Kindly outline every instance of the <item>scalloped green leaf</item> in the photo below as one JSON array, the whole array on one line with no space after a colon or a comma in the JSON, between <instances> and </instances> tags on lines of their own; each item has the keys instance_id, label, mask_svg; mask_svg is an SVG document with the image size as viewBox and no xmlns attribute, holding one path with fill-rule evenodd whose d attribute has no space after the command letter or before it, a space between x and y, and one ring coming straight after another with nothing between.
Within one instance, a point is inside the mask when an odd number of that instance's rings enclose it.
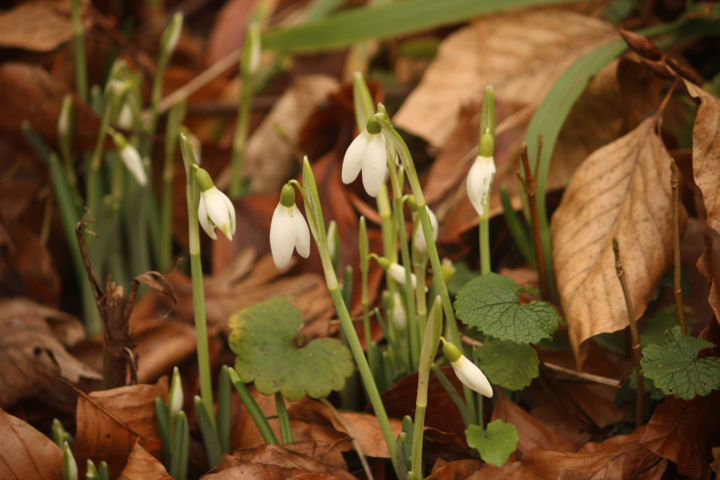
<instances>
[{"instance_id":1,"label":"scalloped green leaf","mask_svg":"<svg viewBox=\"0 0 720 480\"><path fill-rule=\"evenodd\" d=\"M500 467L505 464L510 455L517 447L519 437L516 428L513 424L507 423L497 419L487 424L485 429L478 425L469 425L465 432L468 445L477 450L484 461L492 465Z\"/></svg>"},{"instance_id":2,"label":"scalloped green leaf","mask_svg":"<svg viewBox=\"0 0 720 480\"><path fill-rule=\"evenodd\" d=\"M643 374L652 380L656 386L668 395L672 395L683 400L690 400L697 395L704 396L709 394L713 390L720 388L720 358L714 357L708 357L697 360L697 356L700 351L714 346L707 340L683 335L679 326L675 326L666 330L664 341L657 345L650 345L643 350L642 367Z\"/></svg>"},{"instance_id":3,"label":"scalloped green leaf","mask_svg":"<svg viewBox=\"0 0 720 480\"><path fill-rule=\"evenodd\" d=\"M492 383L513 391L525 389L539 373L539 362L536 350L529 345L500 340L486 340L478 350L479 360L478 365Z\"/></svg>"},{"instance_id":4,"label":"scalloped green leaf","mask_svg":"<svg viewBox=\"0 0 720 480\"><path fill-rule=\"evenodd\" d=\"M486 334L501 340L508 340L520 343L536 343L545 338L550 338L557 327L558 313L549 303L540 301L528 304L520 304L517 297L519 288L511 278L493 273L488 273L469 282L459 291L454 305L458 318L468 325L476 327Z\"/></svg>"},{"instance_id":5,"label":"scalloped green leaf","mask_svg":"<svg viewBox=\"0 0 720 480\"><path fill-rule=\"evenodd\" d=\"M326 397L332 390L341 390L353 370L350 352L340 341L330 338L317 338L303 344L297 335L303 325L302 312L289 302L288 297L279 297L256 304L231 316L229 323L232 329L228 341L233 352L237 354L235 368L244 383L254 382L256 388L261 394L272 395L279 391L287 400L294 401L307 396L318 398Z\"/></svg>"}]
</instances>

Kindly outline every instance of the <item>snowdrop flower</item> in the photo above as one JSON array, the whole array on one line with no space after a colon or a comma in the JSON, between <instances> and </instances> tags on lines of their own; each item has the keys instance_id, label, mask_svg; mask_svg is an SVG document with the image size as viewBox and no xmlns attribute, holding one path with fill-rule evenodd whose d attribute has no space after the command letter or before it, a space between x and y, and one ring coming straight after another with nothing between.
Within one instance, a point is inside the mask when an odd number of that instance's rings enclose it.
<instances>
[{"instance_id":1,"label":"snowdrop flower","mask_svg":"<svg viewBox=\"0 0 720 480\"><path fill-rule=\"evenodd\" d=\"M78 469L76 461L69 445L66 440L63 444L63 458L64 478L67 480L78 480Z\"/></svg>"},{"instance_id":2,"label":"snowdrop flower","mask_svg":"<svg viewBox=\"0 0 720 480\"><path fill-rule=\"evenodd\" d=\"M174 366L169 395L168 404L170 414L182 411L184 400L184 394L179 369Z\"/></svg>"},{"instance_id":3,"label":"snowdrop flower","mask_svg":"<svg viewBox=\"0 0 720 480\"><path fill-rule=\"evenodd\" d=\"M166 55L170 55L174 52L179 40L183 23L183 13L178 10L173 16L170 22L163 33L163 36L161 40L161 47Z\"/></svg>"},{"instance_id":4,"label":"snowdrop flower","mask_svg":"<svg viewBox=\"0 0 720 480\"><path fill-rule=\"evenodd\" d=\"M256 74L259 70L262 52L261 43L260 26L258 22L254 22L249 25L246 40L248 43L245 51L243 55L244 66L249 74L252 75Z\"/></svg>"},{"instance_id":5,"label":"snowdrop flower","mask_svg":"<svg viewBox=\"0 0 720 480\"><path fill-rule=\"evenodd\" d=\"M478 155L475 160L468 174L466 184L467 194L472 204L479 216L483 217L489 215L489 196L492 180L496 171L494 161L492 156L489 157Z\"/></svg>"},{"instance_id":6,"label":"snowdrop flower","mask_svg":"<svg viewBox=\"0 0 720 480\"><path fill-rule=\"evenodd\" d=\"M310 234L308 226L304 218L295 204L295 191L292 185L286 184L282 189L279 202L273 214L270 230L270 241L271 251L275 265L279 269L284 267L289 261L292 255L293 249L297 250L298 254L304 258L308 257L310 253Z\"/></svg>"},{"instance_id":7,"label":"snowdrop flower","mask_svg":"<svg viewBox=\"0 0 720 480\"><path fill-rule=\"evenodd\" d=\"M418 217L416 224L413 242L414 247L419 253L427 253L427 245L421 223ZM438 232L438 222L437 218L430 208L426 205L426 209L430 220L433 236L433 240L437 242Z\"/></svg>"},{"instance_id":8,"label":"snowdrop flower","mask_svg":"<svg viewBox=\"0 0 720 480\"><path fill-rule=\"evenodd\" d=\"M405 283L405 271L404 267L394 262L389 261L387 258L375 256L375 253L370 255L375 257L377 262L379 266L385 270L395 281L402 285L406 284ZM412 287L415 288L416 284L416 275L411 273L411 279Z\"/></svg>"},{"instance_id":9,"label":"snowdrop flower","mask_svg":"<svg viewBox=\"0 0 720 480\"><path fill-rule=\"evenodd\" d=\"M392 314L391 318L396 330L401 331L405 330L407 323L407 315L403 303L402 299L398 291L393 294L393 299Z\"/></svg>"},{"instance_id":10,"label":"snowdrop flower","mask_svg":"<svg viewBox=\"0 0 720 480\"><path fill-rule=\"evenodd\" d=\"M211 178L207 171L196 165L192 165L195 172L195 176L196 184L200 190L200 196L198 212L199 223L210 238L217 240L215 228L219 228L226 237L231 240L236 228L236 217L233 204L227 196L215 187Z\"/></svg>"},{"instance_id":11,"label":"snowdrop flower","mask_svg":"<svg viewBox=\"0 0 720 480\"><path fill-rule=\"evenodd\" d=\"M367 123L367 128L355 138L348 148L343 159L342 172L342 181L346 184L353 182L362 170L363 185L368 195L372 197L377 197L388 173L387 162L387 154L385 144L385 139L381 132L381 126L372 116Z\"/></svg>"},{"instance_id":12,"label":"snowdrop flower","mask_svg":"<svg viewBox=\"0 0 720 480\"><path fill-rule=\"evenodd\" d=\"M442 337L440 338L443 343L443 351L444 355L450 362L455 374L462 383L471 389L489 398L493 398L493 390L487 378L479 368L465 356L461 352L453 343L447 341Z\"/></svg>"},{"instance_id":13,"label":"snowdrop flower","mask_svg":"<svg viewBox=\"0 0 720 480\"><path fill-rule=\"evenodd\" d=\"M111 132L115 144L119 151L119 155L125 166L139 184L145 186L147 182L146 172L139 154L136 148L127 142L124 136L118 132Z\"/></svg>"}]
</instances>

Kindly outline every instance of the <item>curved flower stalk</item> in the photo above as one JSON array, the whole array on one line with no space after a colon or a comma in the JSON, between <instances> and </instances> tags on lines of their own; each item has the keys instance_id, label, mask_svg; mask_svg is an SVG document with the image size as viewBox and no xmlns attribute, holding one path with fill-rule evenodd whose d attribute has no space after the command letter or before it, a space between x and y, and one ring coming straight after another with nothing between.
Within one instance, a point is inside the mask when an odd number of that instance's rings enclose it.
<instances>
[{"instance_id":1,"label":"curved flower stalk","mask_svg":"<svg viewBox=\"0 0 720 480\"><path fill-rule=\"evenodd\" d=\"M279 202L273 214L270 230L270 243L273 260L278 269L283 268L290 260L293 250L297 250L298 254L304 258L308 257L310 253L310 233L307 223L297 207L295 201L295 190L291 184L285 184L282 189Z\"/></svg>"},{"instance_id":2,"label":"curved flower stalk","mask_svg":"<svg viewBox=\"0 0 720 480\"><path fill-rule=\"evenodd\" d=\"M196 165L192 165L195 172L195 179L200 191L200 195L198 207L198 219L200 224L209 237L216 241L217 238L214 228L218 228L230 241L236 229L236 217L233 204L227 196L215 187L213 182L207 171Z\"/></svg>"},{"instance_id":3,"label":"curved flower stalk","mask_svg":"<svg viewBox=\"0 0 720 480\"><path fill-rule=\"evenodd\" d=\"M343 159L342 172L342 181L346 184L353 182L361 171L363 184L367 194L373 197L377 197L383 184L384 184L388 174L386 143L379 124L372 116L368 121L366 129L355 138L348 148Z\"/></svg>"},{"instance_id":4,"label":"curved flower stalk","mask_svg":"<svg viewBox=\"0 0 720 480\"><path fill-rule=\"evenodd\" d=\"M489 398L493 398L493 389L483 372L472 362L464 355L460 351L453 343L447 341L441 337L443 344L443 351L444 355L450 362L455 374L462 383L471 389Z\"/></svg>"}]
</instances>

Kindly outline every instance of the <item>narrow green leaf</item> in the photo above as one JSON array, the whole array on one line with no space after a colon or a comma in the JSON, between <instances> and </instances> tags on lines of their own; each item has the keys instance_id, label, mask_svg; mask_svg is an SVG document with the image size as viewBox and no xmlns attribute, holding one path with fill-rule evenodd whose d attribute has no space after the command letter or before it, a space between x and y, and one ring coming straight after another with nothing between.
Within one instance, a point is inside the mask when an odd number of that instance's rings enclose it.
<instances>
[{"instance_id":1,"label":"narrow green leaf","mask_svg":"<svg viewBox=\"0 0 720 480\"><path fill-rule=\"evenodd\" d=\"M262 39L263 48L292 52L307 52L341 48L363 40L374 39L380 40L418 31L431 29L464 21L473 17L496 12L542 4L568 3L568 0L506 0L502 1L480 0L404 0L406 1L378 4L363 8L357 8L343 11L331 16L308 22L287 29L270 31Z\"/></svg>"},{"instance_id":2,"label":"narrow green leaf","mask_svg":"<svg viewBox=\"0 0 720 480\"><path fill-rule=\"evenodd\" d=\"M536 302L528 304L520 304L517 297L518 287L511 278L490 272L469 282L459 291L455 305L457 316L467 325L476 327L486 334L501 340L508 340L519 343L536 343L542 339L551 337L557 326L558 314L548 302Z\"/></svg>"},{"instance_id":3,"label":"narrow green leaf","mask_svg":"<svg viewBox=\"0 0 720 480\"><path fill-rule=\"evenodd\" d=\"M478 365L492 383L513 391L520 390L528 386L539 373L539 361L535 349L529 345L499 340L486 340L478 350L479 360Z\"/></svg>"},{"instance_id":4,"label":"narrow green leaf","mask_svg":"<svg viewBox=\"0 0 720 480\"><path fill-rule=\"evenodd\" d=\"M350 351L337 340L330 338L317 338L307 342L297 336L303 324L302 312L288 301L288 297L280 297L256 304L232 316L230 320L232 331L229 338L230 347L237 354L236 371L244 383L254 381L258 391L266 395L272 395L279 391L287 400L296 401L306 396L321 398L329 395L332 390L340 391L353 371Z\"/></svg>"},{"instance_id":5,"label":"narrow green leaf","mask_svg":"<svg viewBox=\"0 0 720 480\"><path fill-rule=\"evenodd\" d=\"M498 467L504 465L512 452L516 450L519 437L516 429L513 424L506 423L499 419L496 419L488 424L486 430L478 425L470 425L465 431L467 442L469 446L477 450L484 461L490 464Z\"/></svg>"},{"instance_id":6,"label":"narrow green leaf","mask_svg":"<svg viewBox=\"0 0 720 480\"><path fill-rule=\"evenodd\" d=\"M154 404L158 429L160 437L163 455L163 464L169 469L171 465L171 445L169 412L166 404L161 398L156 397Z\"/></svg>"},{"instance_id":7,"label":"narrow green leaf","mask_svg":"<svg viewBox=\"0 0 720 480\"><path fill-rule=\"evenodd\" d=\"M214 468L220 460L222 454L218 437L210 416L211 414L205 408L203 401L199 396L194 396L194 403L195 411L203 439L208 460L209 468Z\"/></svg>"},{"instance_id":8,"label":"narrow green leaf","mask_svg":"<svg viewBox=\"0 0 720 480\"><path fill-rule=\"evenodd\" d=\"M712 343L706 340L690 336L683 335L679 326L674 326L666 331L664 341L658 345L650 345L643 350L642 367L643 374L654 381L656 386L668 394L684 400L690 400L697 395L706 396L713 390L720 388L720 358L714 357L708 357L697 360L697 355L701 350L713 347Z\"/></svg>"}]
</instances>

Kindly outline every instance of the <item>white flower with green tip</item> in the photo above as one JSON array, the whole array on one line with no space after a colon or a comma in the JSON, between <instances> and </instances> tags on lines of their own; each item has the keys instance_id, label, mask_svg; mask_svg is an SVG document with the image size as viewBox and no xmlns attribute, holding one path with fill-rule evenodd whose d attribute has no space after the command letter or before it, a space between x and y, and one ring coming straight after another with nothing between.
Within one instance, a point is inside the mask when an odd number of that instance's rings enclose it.
<instances>
[{"instance_id":1,"label":"white flower with green tip","mask_svg":"<svg viewBox=\"0 0 720 480\"><path fill-rule=\"evenodd\" d=\"M297 250L298 254L304 258L308 257L310 253L310 234L308 226L304 218L295 204L295 191L292 185L287 184L282 188L280 200L272 216L270 231L270 243L273 260L278 269L283 268L290 260L293 250Z\"/></svg>"},{"instance_id":2,"label":"white flower with green tip","mask_svg":"<svg viewBox=\"0 0 720 480\"><path fill-rule=\"evenodd\" d=\"M444 355L451 364L455 374L462 383L471 389L489 398L493 398L493 389L484 373L471 361L461 353L457 346L441 337L443 344L443 351Z\"/></svg>"},{"instance_id":3,"label":"white flower with green tip","mask_svg":"<svg viewBox=\"0 0 720 480\"><path fill-rule=\"evenodd\" d=\"M346 184L353 182L362 170L363 185L368 195L372 197L377 197L382 186L385 182L388 172L385 139L381 132L381 127L375 119L371 118L367 124L367 129L360 133L349 146L344 156L342 168L342 181Z\"/></svg>"},{"instance_id":4,"label":"white flower with green tip","mask_svg":"<svg viewBox=\"0 0 720 480\"><path fill-rule=\"evenodd\" d=\"M422 226L419 217L416 222L414 237L414 247L418 252L423 253L427 252L427 244ZM434 242L437 241L438 235L438 221L436 216L430 208L426 205L426 210L430 220Z\"/></svg>"},{"instance_id":5,"label":"white flower with green tip","mask_svg":"<svg viewBox=\"0 0 720 480\"><path fill-rule=\"evenodd\" d=\"M126 168L133 176L140 185L145 186L147 183L147 178L144 166L138 151L134 146L129 143L121 133L117 132L111 132L113 140L118 149L118 153Z\"/></svg>"},{"instance_id":6,"label":"white flower with green tip","mask_svg":"<svg viewBox=\"0 0 720 480\"><path fill-rule=\"evenodd\" d=\"M467 176L466 184L467 194L474 208L481 217L489 215L489 198L490 190L493 178L496 171L494 161L492 156L489 157L478 155L475 160Z\"/></svg>"},{"instance_id":7,"label":"white flower with green tip","mask_svg":"<svg viewBox=\"0 0 720 480\"><path fill-rule=\"evenodd\" d=\"M198 209L198 219L200 224L209 237L216 241L217 238L214 228L218 228L230 241L236 229L236 218L234 206L229 198L223 193L215 187L211 178L207 171L196 165L192 165L195 170L195 178L197 186L200 190L200 197Z\"/></svg>"}]
</instances>

